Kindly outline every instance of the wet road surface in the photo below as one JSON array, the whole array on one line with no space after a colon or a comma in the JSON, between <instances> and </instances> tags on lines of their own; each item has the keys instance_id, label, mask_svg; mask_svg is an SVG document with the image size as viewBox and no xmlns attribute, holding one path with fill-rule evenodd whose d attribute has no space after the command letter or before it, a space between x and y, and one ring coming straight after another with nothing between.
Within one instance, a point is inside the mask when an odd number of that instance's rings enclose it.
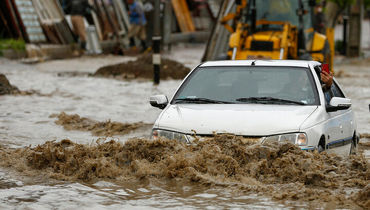
<instances>
[{"instance_id":1,"label":"wet road surface","mask_svg":"<svg viewBox=\"0 0 370 210\"><path fill-rule=\"evenodd\" d=\"M61 126L54 123L56 119L49 116L63 112L69 114L74 114L98 121L110 120L125 123L131 123L142 122L150 125L154 122L161 110L151 107L148 102L149 96L157 94L164 94L171 97L181 81L177 80L161 81L160 85L154 87L151 81L121 81L109 79L88 77L88 73L94 73L100 66L135 59L131 57L105 56L99 56L46 62L33 65L26 65L19 62L0 59L0 72L6 75L11 83L21 90L34 90L44 95L12 96L0 96L0 142L1 148L22 148L29 145L34 146L53 140L71 139L75 143L90 144L100 138L89 132L72 130L66 130ZM158 209L162 208L207 209L231 208L240 209L255 209L268 207L277 209L310 207L310 202L275 200L268 196L250 192L237 191L232 187L218 187L212 188L202 185L169 183L156 180L122 184L115 181L99 180L95 183L76 181L62 181L46 177L41 177L36 174L27 175L8 168L0 168L0 208L12 209L48 209L52 208L69 209L73 208L92 209ZM368 104L370 104L370 75L369 62L347 62L336 66L336 70L343 70L343 75L338 79L348 97L352 99L353 106L358 122L358 129L360 133L370 133L370 116ZM196 46L174 48L172 53L167 55L171 59L179 61L192 68L199 64L202 54L203 46ZM124 136L115 136L108 138L123 142L132 137L148 137L152 127L148 126L132 132ZM369 150L365 150L364 154L370 158ZM368 138L361 141L368 142Z\"/></svg>"}]
</instances>

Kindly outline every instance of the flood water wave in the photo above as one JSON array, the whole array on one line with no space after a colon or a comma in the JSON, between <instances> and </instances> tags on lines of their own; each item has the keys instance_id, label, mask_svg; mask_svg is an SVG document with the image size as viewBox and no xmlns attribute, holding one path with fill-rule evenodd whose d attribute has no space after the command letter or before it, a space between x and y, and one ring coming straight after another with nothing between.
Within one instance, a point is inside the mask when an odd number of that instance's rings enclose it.
<instances>
[{"instance_id":1,"label":"flood water wave","mask_svg":"<svg viewBox=\"0 0 370 210\"><path fill-rule=\"evenodd\" d=\"M4 74L0 74L0 96L3 95L18 95L22 96L33 95L44 96L48 97L52 96L52 92L51 94L43 94L38 91L34 90L23 91L18 89L19 88L13 85L12 85Z\"/></svg>"},{"instance_id":2,"label":"flood water wave","mask_svg":"<svg viewBox=\"0 0 370 210\"><path fill-rule=\"evenodd\" d=\"M49 117L54 117L59 118L54 122L57 124L63 126L63 128L67 130L71 130L90 131L93 135L98 136L103 136L108 137L116 135L123 135L137 129L149 125L142 122L132 123L127 123L113 122L109 120L108 121L100 122L84 117L80 117L79 115L75 114L70 115L65 113L64 111L59 114L54 114Z\"/></svg>"},{"instance_id":3,"label":"flood water wave","mask_svg":"<svg viewBox=\"0 0 370 210\"><path fill-rule=\"evenodd\" d=\"M51 178L71 181L94 182L107 179L116 181L169 180L197 183L205 186L220 187L232 187L246 193L259 193L270 196L275 199L280 200L306 201L331 203L345 207L359 206L365 208L370 208L369 194L370 190L369 180L370 176L370 169L369 162L361 155L344 158L331 154L306 152L291 144L269 144L263 145L243 138L230 135L221 135L188 145L172 140L159 140L131 139L123 144L115 141L99 141L92 145L76 144L69 140L63 140L59 142L50 141L33 148L11 149L1 148L1 166L14 168L25 173L41 173ZM352 192L348 194L348 188Z\"/></svg>"}]
</instances>

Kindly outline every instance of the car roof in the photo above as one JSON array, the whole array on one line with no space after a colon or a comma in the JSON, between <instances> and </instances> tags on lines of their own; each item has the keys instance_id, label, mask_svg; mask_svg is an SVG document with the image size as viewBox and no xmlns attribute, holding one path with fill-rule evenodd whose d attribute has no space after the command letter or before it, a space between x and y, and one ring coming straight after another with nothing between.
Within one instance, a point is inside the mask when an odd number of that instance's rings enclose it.
<instances>
[{"instance_id":1,"label":"car roof","mask_svg":"<svg viewBox=\"0 0 370 210\"><path fill-rule=\"evenodd\" d=\"M320 63L316 61L298 60L224 60L222 61L209 61L204 63L200 65L200 67L221 66L251 66L253 61L255 66L282 66L301 67L307 67L310 65L308 64L316 65L320 65Z\"/></svg>"}]
</instances>

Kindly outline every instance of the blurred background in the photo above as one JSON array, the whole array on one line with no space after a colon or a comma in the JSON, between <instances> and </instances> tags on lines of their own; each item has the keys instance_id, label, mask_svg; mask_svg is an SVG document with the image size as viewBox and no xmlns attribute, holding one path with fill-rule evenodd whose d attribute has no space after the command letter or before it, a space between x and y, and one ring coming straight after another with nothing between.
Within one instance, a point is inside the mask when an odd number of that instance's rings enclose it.
<instances>
[{"instance_id":1,"label":"blurred background","mask_svg":"<svg viewBox=\"0 0 370 210\"><path fill-rule=\"evenodd\" d=\"M130 35L130 29L135 21L130 14L130 0L50 0L46 1L36 0L3 0L0 4L0 47L2 55L8 58L28 58L34 61L41 58L54 59L66 58L83 54L107 54L130 55L151 51L154 28L160 28L160 34L162 38L161 50L169 50L174 43L207 43L214 28L226 14L235 12L235 1L223 0L158 0L160 8L155 15L155 0L135 0L145 17L145 36L138 37ZM370 28L370 17L369 0L316 0L314 14L316 19L314 27L319 32L324 32L326 27L331 27L335 29L335 46L336 54L355 57L366 55L370 48L370 39L368 35ZM159 16L160 26L155 27L154 20ZM223 5L229 5L228 11L222 10ZM226 34L223 43L227 43L227 37L231 34ZM350 36L353 34L360 34L360 36Z\"/></svg>"}]
</instances>

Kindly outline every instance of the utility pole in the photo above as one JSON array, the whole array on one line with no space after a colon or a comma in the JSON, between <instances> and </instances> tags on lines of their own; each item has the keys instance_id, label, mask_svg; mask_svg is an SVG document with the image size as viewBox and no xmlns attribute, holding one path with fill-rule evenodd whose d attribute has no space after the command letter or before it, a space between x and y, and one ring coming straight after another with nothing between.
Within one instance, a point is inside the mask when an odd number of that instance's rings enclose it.
<instances>
[{"instance_id":1,"label":"utility pole","mask_svg":"<svg viewBox=\"0 0 370 210\"><path fill-rule=\"evenodd\" d=\"M160 66L161 62L160 47L161 40L160 17L160 0L155 0L154 11L154 31L152 39L153 41L153 52L154 50L153 57L153 61L154 79L154 84L157 85L160 83Z\"/></svg>"},{"instance_id":2,"label":"utility pole","mask_svg":"<svg viewBox=\"0 0 370 210\"><path fill-rule=\"evenodd\" d=\"M342 33L343 41L342 50L341 54L344 55L348 54L347 53L347 40L348 40L347 36L348 30L347 32L348 26L348 21L349 17L348 16L349 12L347 8L346 8L344 13L343 16L343 35Z\"/></svg>"},{"instance_id":3,"label":"utility pole","mask_svg":"<svg viewBox=\"0 0 370 210\"><path fill-rule=\"evenodd\" d=\"M172 15L173 17L172 10L171 2L170 0L166 0L165 3L164 9L163 26L163 45L167 45L169 49L170 47L171 42L172 22Z\"/></svg>"},{"instance_id":4,"label":"utility pole","mask_svg":"<svg viewBox=\"0 0 370 210\"><path fill-rule=\"evenodd\" d=\"M361 36L362 32L361 25L363 17L363 1L361 0L356 0L355 4L351 6L350 10L349 25L348 43L347 46L347 56L352 57L357 57L361 55Z\"/></svg>"}]
</instances>

